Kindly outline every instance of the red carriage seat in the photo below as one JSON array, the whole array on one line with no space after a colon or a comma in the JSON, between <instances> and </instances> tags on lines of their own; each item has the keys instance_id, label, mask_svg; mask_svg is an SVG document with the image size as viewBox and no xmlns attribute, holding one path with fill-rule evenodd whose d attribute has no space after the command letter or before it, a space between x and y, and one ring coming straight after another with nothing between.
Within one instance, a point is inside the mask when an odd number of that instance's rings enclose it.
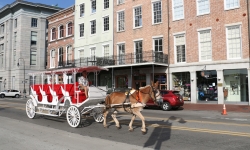
<instances>
[{"instance_id":1,"label":"red carriage seat","mask_svg":"<svg viewBox=\"0 0 250 150\"><path fill-rule=\"evenodd\" d=\"M66 87L66 91L70 92L69 93L69 96L71 96L71 102L75 104L77 103L77 91L76 93L75 90L78 91L79 91L78 86L79 85L77 81L75 84L75 86L74 88L74 84L67 84ZM86 100L86 97L84 91L80 91L82 92L79 92L79 100L78 102L81 103L85 100Z\"/></svg>"}]
</instances>

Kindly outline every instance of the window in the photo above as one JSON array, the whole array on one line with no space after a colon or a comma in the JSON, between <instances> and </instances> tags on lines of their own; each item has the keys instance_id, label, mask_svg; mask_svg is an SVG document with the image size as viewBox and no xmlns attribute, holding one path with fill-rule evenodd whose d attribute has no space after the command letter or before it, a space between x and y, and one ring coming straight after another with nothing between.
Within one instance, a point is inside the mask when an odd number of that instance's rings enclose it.
<instances>
[{"instance_id":1,"label":"window","mask_svg":"<svg viewBox=\"0 0 250 150\"><path fill-rule=\"evenodd\" d=\"M80 17L83 17L84 16L85 8L85 4L81 4L80 7Z\"/></svg>"},{"instance_id":2,"label":"window","mask_svg":"<svg viewBox=\"0 0 250 150\"><path fill-rule=\"evenodd\" d=\"M37 45L37 32L33 31L31 31L31 46Z\"/></svg>"},{"instance_id":3,"label":"window","mask_svg":"<svg viewBox=\"0 0 250 150\"><path fill-rule=\"evenodd\" d=\"M224 8L225 6L225 10L231 9L238 8L240 4L239 5L239 0L224 0L224 6L225 4Z\"/></svg>"},{"instance_id":4,"label":"window","mask_svg":"<svg viewBox=\"0 0 250 150\"><path fill-rule=\"evenodd\" d=\"M37 18L32 18L31 21L31 27L37 27Z\"/></svg>"},{"instance_id":5,"label":"window","mask_svg":"<svg viewBox=\"0 0 250 150\"><path fill-rule=\"evenodd\" d=\"M54 68L55 66L55 50L51 50L50 61L50 68Z\"/></svg>"},{"instance_id":6,"label":"window","mask_svg":"<svg viewBox=\"0 0 250 150\"><path fill-rule=\"evenodd\" d=\"M227 27L227 48L228 56L229 60L231 58L241 58L241 30L239 25L237 26L233 26Z\"/></svg>"},{"instance_id":7,"label":"window","mask_svg":"<svg viewBox=\"0 0 250 150\"><path fill-rule=\"evenodd\" d=\"M204 31L200 31L199 34L199 42L200 60L211 60L212 58L212 54L211 39L211 30L208 30Z\"/></svg>"},{"instance_id":8,"label":"window","mask_svg":"<svg viewBox=\"0 0 250 150\"><path fill-rule=\"evenodd\" d=\"M109 0L104 0L104 9L108 9L109 7Z\"/></svg>"},{"instance_id":9,"label":"window","mask_svg":"<svg viewBox=\"0 0 250 150\"><path fill-rule=\"evenodd\" d=\"M109 45L105 45L103 46L104 52L104 57L108 58L109 56Z\"/></svg>"},{"instance_id":10,"label":"window","mask_svg":"<svg viewBox=\"0 0 250 150\"><path fill-rule=\"evenodd\" d=\"M3 51L4 49L4 44L0 44L0 50Z\"/></svg>"},{"instance_id":11,"label":"window","mask_svg":"<svg viewBox=\"0 0 250 150\"><path fill-rule=\"evenodd\" d=\"M155 58L155 62L161 62L163 61L162 57L163 59L162 55L163 57L163 44L162 40L163 42L162 38L156 38L158 39L154 39L154 48Z\"/></svg>"},{"instance_id":12,"label":"window","mask_svg":"<svg viewBox=\"0 0 250 150\"><path fill-rule=\"evenodd\" d=\"M14 28L17 28L17 17L14 21Z\"/></svg>"},{"instance_id":13,"label":"window","mask_svg":"<svg viewBox=\"0 0 250 150\"><path fill-rule=\"evenodd\" d=\"M58 38L59 36L59 38L63 38L64 36L64 26L63 25L59 26L59 30L58 28L59 32Z\"/></svg>"},{"instance_id":14,"label":"window","mask_svg":"<svg viewBox=\"0 0 250 150\"><path fill-rule=\"evenodd\" d=\"M67 36L72 35L73 31L72 28L73 30L73 23L71 22L67 24Z\"/></svg>"},{"instance_id":15,"label":"window","mask_svg":"<svg viewBox=\"0 0 250 150\"><path fill-rule=\"evenodd\" d=\"M109 29L109 16L107 16L103 18L104 26L104 31L108 31Z\"/></svg>"},{"instance_id":16,"label":"window","mask_svg":"<svg viewBox=\"0 0 250 150\"><path fill-rule=\"evenodd\" d=\"M183 34L181 35L176 35L175 38L175 43L176 53L176 57L177 63L184 62L186 61L185 54L185 35Z\"/></svg>"},{"instance_id":17,"label":"window","mask_svg":"<svg viewBox=\"0 0 250 150\"><path fill-rule=\"evenodd\" d=\"M67 65L72 64L73 57L72 52L72 47L70 44L67 48Z\"/></svg>"},{"instance_id":18,"label":"window","mask_svg":"<svg viewBox=\"0 0 250 150\"><path fill-rule=\"evenodd\" d=\"M94 20L90 22L91 24L91 34L95 34L96 32L96 20Z\"/></svg>"},{"instance_id":19,"label":"window","mask_svg":"<svg viewBox=\"0 0 250 150\"><path fill-rule=\"evenodd\" d=\"M56 39L56 28L52 28L54 29L51 29L51 39L54 40Z\"/></svg>"},{"instance_id":20,"label":"window","mask_svg":"<svg viewBox=\"0 0 250 150\"><path fill-rule=\"evenodd\" d=\"M13 48L16 49L17 37L17 32L14 32L14 37Z\"/></svg>"},{"instance_id":21,"label":"window","mask_svg":"<svg viewBox=\"0 0 250 150\"><path fill-rule=\"evenodd\" d=\"M153 5L153 23L158 23L162 22L162 10L161 1L156 1L158 2L154 2Z\"/></svg>"},{"instance_id":22,"label":"window","mask_svg":"<svg viewBox=\"0 0 250 150\"><path fill-rule=\"evenodd\" d=\"M59 66L63 66L63 48L61 46L59 49L58 62L59 60L58 65Z\"/></svg>"},{"instance_id":23,"label":"window","mask_svg":"<svg viewBox=\"0 0 250 150\"><path fill-rule=\"evenodd\" d=\"M13 53L13 66L16 66L17 62L16 64L16 50L14 50Z\"/></svg>"},{"instance_id":24,"label":"window","mask_svg":"<svg viewBox=\"0 0 250 150\"><path fill-rule=\"evenodd\" d=\"M118 47L118 54L119 56L118 61L119 59L119 64L125 64L125 44L119 44Z\"/></svg>"},{"instance_id":25,"label":"window","mask_svg":"<svg viewBox=\"0 0 250 150\"><path fill-rule=\"evenodd\" d=\"M83 23L79 25L80 31L80 37L84 37L84 23Z\"/></svg>"},{"instance_id":26,"label":"window","mask_svg":"<svg viewBox=\"0 0 250 150\"><path fill-rule=\"evenodd\" d=\"M96 48L95 47L91 47L93 48L90 48L91 52L91 59L92 61L95 60L95 52Z\"/></svg>"},{"instance_id":27,"label":"window","mask_svg":"<svg viewBox=\"0 0 250 150\"><path fill-rule=\"evenodd\" d=\"M142 25L142 15L141 6L139 7L134 8L134 27L141 27Z\"/></svg>"},{"instance_id":28,"label":"window","mask_svg":"<svg viewBox=\"0 0 250 150\"><path fill-rule=\"evenodd\" d=\"M183 0L172 0L173 8L173 20L185 19L184 18L184 9Z\"/></svg>"},{"instance_id":29,"label":"window","mask_svg":"<svg viewBox=\"0 0 250 150\"><path fill-rule=\"evenodd\" d=\"M124 2L124 0L117 0L117 4L123 4Z\"/></svg>"},{"instance_id":30,"label":"window","mask_svg":"<svg viewBox=\"0 0 250 150\"><path fill-rule=\"evenodd\" d=\"M142 58L143 60L142 55L142 41L136 41L135 44L135 49L136 59L136 63L138 63L142 62Z\"/></svg>"},{"instance_id":31,"label":"window","mask_svg":"<svg viewBox=\"0 0 250 150\"><path fill-rule=\"evenodd\" d=\"M3 58L4 54L2 53L0 53L0 68L1 70L4 66L3 67L4 57Z\"/></svg>"},{"instance_id":32,"label":"window","mask_svg":"<svg viewBox=\"0 0 250 150\"><path fill-rule=\"evenodd\" d=\"M4 24L1 24L0 27L0 34L3 34L4 32Z\"/></svg>"},{"instance_id":33,"label":"window","mask_svg":"<svg viewBox=\"0 0 250 150\"><path fill-rule=\"evenodd\" d=\"M92 0L91 3L91 13L95 13L96 11L96 0Z\"/></svg>"},{"instance_id":34,"label":"window","mask_svg":"<svg viewBox=\"0 0 250 150\"><path fill-rule=\"evenodd\" d=\"M118 28L118 31L124 31L125 29L125 19L124 21L125 16L124 11L120 11L122 12L118 12L118 26L117 24Z\"/></svg>"},{"instance_id":35,"label":"window","mask_svg":"<svg viewBox=\"0 0 250 150\"><path fill-rule=\"evenodd\" d=\"M197 0L197 14L199 15L208 14L210 11L210 5L209 0Z\"/></svg>"},{"instance_id":36,"label":"window","mask_svg":"<svg viewBox=\"0 0 250 150\"><path fill-rule=\"evenodd\" d=\"M36 59L37 51L35 50L31 50L30 53L30 65L36 65Z\"/></svg>"}]
</instances>

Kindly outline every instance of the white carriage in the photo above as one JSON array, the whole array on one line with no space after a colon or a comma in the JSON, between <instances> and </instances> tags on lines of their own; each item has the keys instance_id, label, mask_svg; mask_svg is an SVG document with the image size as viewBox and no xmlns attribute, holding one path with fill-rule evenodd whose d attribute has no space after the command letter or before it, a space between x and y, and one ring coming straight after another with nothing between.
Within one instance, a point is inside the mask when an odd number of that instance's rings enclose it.
<instances>
[{"instance_id":1,"label":"white carriage","mask_svg":"<svg viewBox=\"0 0 250 150\"><path fill-rule=\"evenodd\" d=\"M29 118L34 118L36 114L52 116L61 116L66 113L67 123L72 127L78 127L80 124L83 116L92 116L96 122L103 122L103 110L106 106L102 104L106 97L106 92L103 87L91 86L89 88L88 98L86 98L84 91L78 89L78 83L76 79L76 74L83 71L92 72L98 72L104 70L108 71L108 69L96 66L90 66L88 67L82 67L49 71L29 73L29 75L33 76L33 81L35 76L41 75L43 83L44 76L50 74L53 76L57 74L63 74L64 77L67 74L72 74L73 81L76 81L72 84L53 84L53 80L51 84L43 84L45 83L31 85L31 90L30 99L27 100L26 107L26 113Z\"/></svg>"}]
</instances>

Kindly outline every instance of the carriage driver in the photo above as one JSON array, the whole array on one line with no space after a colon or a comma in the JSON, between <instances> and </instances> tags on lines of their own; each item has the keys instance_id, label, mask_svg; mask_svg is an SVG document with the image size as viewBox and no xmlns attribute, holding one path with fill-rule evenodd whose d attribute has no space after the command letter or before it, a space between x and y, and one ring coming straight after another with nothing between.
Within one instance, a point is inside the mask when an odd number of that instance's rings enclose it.
<instances>
[{"instance_id":1,"label":"carriage driver","mask_svg":"<svg viewBox=\"0 0 250 150\"><path fill-rule=\"evenodd\" d=\"M79 79L79 88L80 90L84 90L85 92L86 98L88 98L88 93L89 83L87 77L87 73L88 72L84 71L83 70L82 75Z\"/></svg>"}]
</instances>

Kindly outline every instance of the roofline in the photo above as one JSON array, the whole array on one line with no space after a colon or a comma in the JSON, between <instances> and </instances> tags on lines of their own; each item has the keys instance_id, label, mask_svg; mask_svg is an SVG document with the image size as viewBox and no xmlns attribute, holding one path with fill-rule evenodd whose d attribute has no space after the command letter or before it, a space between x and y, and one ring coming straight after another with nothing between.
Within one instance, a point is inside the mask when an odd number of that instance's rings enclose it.
<instances>
[{"instance_id":1,"label":"roofline","mask_svg":"<svg viewBox=\"0 0 250 150\"><path fill-rule=\"evenodd\" d=\"M75 7L75 5L73 5L69 7L64 9L52 14L46 18L49 19L53 18L53 17L64 13L65 12L70 11L68 10L76 8ZM73 10L73 11L74 11L75 10Z\"/></svg>"},{"instance_id":2,"label":"roofline","mask_svg":"<svg viewBox=\"0 0 250 150\"><path fill-rule=\"evenodd\" d=\"M5 10L13 8L15 6L20 4L33 6L36 7L41 7L50 9L59 10L63 9L63 8L52 6L44 4L39 3L35 3L21 0L15 0L17 1L12 2L14 3L8 4L4 6L0 9L0 13L4 12Z\"/></svg>"}]
</instances>

